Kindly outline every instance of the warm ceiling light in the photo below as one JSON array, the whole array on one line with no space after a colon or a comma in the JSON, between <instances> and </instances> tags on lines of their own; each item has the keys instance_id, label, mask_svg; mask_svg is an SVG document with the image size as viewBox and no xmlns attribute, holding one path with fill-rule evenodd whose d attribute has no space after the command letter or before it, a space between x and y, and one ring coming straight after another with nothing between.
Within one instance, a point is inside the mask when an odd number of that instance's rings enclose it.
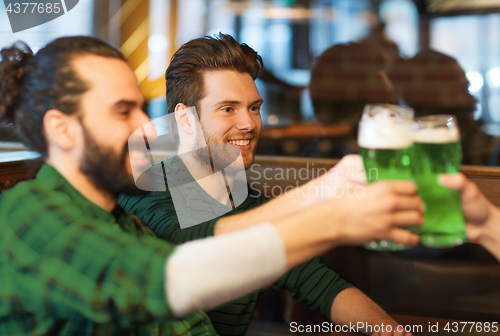
<instances>
[{"instance_id":1,"label":"warm ceiling light","mask_svg":"<svg viewBox=\"0 0 500 336\"><path fill-rule=\"evenodd\" d=\"M427 0L428 5L427 7L429 12L443 12L457 10L477 9L486 8L500 8L500 0L459 0L461 1L453 0Z\"/></svg>"},{"instance_id":2,"label":"warm ceiling light","mask_svg":"<svg viewBox=\"0 0 500 336\"><path fill-rule=\"evenodd\" d=\"M270 19L285 19L300 20L304 20L312 18L325 18L333 19L334 14L334 10L329 10L309 9L302 7L297 6L293 7L269 7L264 10L264 17Z\"/></svg>"}]
</instances>

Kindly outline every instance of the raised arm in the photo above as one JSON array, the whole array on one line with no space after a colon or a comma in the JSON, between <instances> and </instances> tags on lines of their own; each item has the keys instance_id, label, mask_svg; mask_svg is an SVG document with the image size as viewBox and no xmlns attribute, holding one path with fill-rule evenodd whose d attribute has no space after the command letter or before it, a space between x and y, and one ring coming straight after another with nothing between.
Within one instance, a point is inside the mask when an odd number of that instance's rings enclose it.
<instances>
[{"instance_id":1,"label":"raised arm","mask_svg":"<svg viewBox=\"0 0 500 336\"><path fill-rule=\"evenodd\" d=\"M401 229L400 226L422 224L422 204L416 193L415 183L404 181L402 182L384 182L363 186L365 191L362 197L349 197L346 190L345 196L315 205L293 215L276 221L271 225L257 226L231 233L188 243L178 248L179 256L173 256L176 265L175 270L167 273L180 279L169 287L168 295L172 300L172 295L181 295L177 300L182 303L174 310L185 313L193 309L210 309L222 303L268 285L286 270L331 248L342 245L359 245L372 240L389 239L408 245L416 245L419 240L418 236ZM246 241L245 236L253 231L252 239ZM280 244L284 252L278 254ZM267 237L263 245L263 236ZM169 282L173 279L167 276ZM263 232L255 230L268 230Z\"/></svg>"},{"instance_id":2,"label":"raised arm","mask_svg":"<svg viewBox=\"0 0 500 336\"><path fill-rule=\"evenodd\" d=\"M181 229L171 193L166 185L167 192L151 192L147 195L137 196L120 195L118 202L123 208L141 218L156 235L176 245L196 239L203 238L242 229L267 221L274 221L290 215L307 207L332 198L336 188L344 188L349 181L347 177L364 177L363 165L361 159L358 155L347 155L333 168L324 175L309 182L302 186L289 191L285 194L269 202L262 196L256 195L252 189L248 190L252 194L228 216L223 216L189 227ZM182 212L184 209L176 209Z\"/></svg>"},{"instance_id":3,"label":"raised arm","mask_svg":"<svg viewBox=\"0 0 500 336\"><path fill-rule=\"evenodd\" d=\"M360 155L346 155L337 165L321 176L301 186L288 191L282 195L259 207L243 213L230 216L219 219L214 228L214 235L241 229L265 221L271 221L279 219L316 204L333 198L336 192L347 186L352 180L355 182L364 182L364 175L363 164Z\"/></svg>"}]
</instances>

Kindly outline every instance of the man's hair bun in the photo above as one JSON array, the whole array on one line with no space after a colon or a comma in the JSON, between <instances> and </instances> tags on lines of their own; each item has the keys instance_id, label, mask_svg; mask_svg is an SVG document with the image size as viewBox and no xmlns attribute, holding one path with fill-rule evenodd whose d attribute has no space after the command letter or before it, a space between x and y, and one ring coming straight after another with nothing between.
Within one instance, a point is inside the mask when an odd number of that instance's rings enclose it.
<instances>
[{"instance_id":1,"label":"man's hair bun","mask_svg":"<svg viewBox=\"0 0 500 336\"><path fill-rule=\"evenodd\" d=\"M19 94L22 83L25 65L33 58L33 52L25 43L18 41L9 48L0 49L0 124L5 122L9 123L14 121L15 112L19 104Z\"/></svg>"}]
</instances>

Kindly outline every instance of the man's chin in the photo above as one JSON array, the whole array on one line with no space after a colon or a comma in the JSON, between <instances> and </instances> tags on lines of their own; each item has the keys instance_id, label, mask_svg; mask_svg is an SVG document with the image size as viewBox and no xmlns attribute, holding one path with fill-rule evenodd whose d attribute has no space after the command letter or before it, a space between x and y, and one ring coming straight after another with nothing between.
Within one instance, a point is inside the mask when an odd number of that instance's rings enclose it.
<instances>
[{"instance_id":1,"label":"man's chin","mask_svg":"<svg viewBox=\"0 0 500 336\"><path fill-rule=\"evenodd\" d=\"M254 163L254 157L252 154L252 156L247 158L243 157L244 169L246 170L250 169L250 168Z\"/></svg>"},{"instance_id":2,"label":"man's chin","mask_svg":"<svg viewBox=\"0 0 500 336\"><path fill-rule=\"evenodd\" d=\"M248 150L248 152L244 153L242 151L242 156L245 170L248 170L254 163L255 159L255 155L256 149L254 145L253 147Z\"/></svg>"}]
</instances>

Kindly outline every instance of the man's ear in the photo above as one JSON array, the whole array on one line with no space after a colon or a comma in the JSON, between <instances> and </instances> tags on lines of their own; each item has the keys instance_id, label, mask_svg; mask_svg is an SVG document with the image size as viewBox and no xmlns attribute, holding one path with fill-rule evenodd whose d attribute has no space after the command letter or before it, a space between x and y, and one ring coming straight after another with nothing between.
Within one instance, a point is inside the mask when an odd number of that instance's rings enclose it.
<instances>
[{"instance_id":1,"label":"man's ear","mask_svg":"<svg viewBox=\"0 0 500 336\"><path fill-rule=\"evenodd\" d=\"M187 106L181 103L178 103L175 108L175 118L179 128L183 129L186 133L190 134L194 134L195 127L194 123L194 119L191 114Z\"/></svg>"},{"instance_id":2,"label":"man's ear","mask_svg":"<svg viewBox=\"0 0 500 336\"><path fill-rule=\"evenodd\" d=\"M46 112L43 118L43 125L49 146L53 144L65 150L69 150L76 146L79 132L82 130L77 129L79 124L75 117L64 113L55 109L51 109Z\"/></svg>"}]
</instances>

